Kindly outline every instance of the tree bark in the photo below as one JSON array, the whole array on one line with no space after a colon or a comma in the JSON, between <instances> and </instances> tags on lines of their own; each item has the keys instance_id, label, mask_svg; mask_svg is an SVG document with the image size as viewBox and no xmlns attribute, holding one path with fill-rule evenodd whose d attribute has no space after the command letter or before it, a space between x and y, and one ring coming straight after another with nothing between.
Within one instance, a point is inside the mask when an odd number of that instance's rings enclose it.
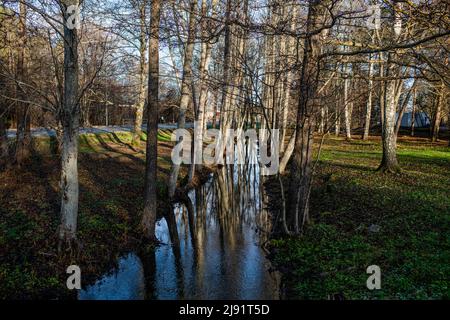
<instances>
[{"instance_id":1,"label":"tree bark","mask_svg":"<svg viewBox=\"0 0 450 320\"><path fill-rule=\"evenodd\" d=\"M349 92L350 80L348 72L348 64L346 64L345 67L345 73L346 77L344 81L344 115L345 127L346 137L347 141L352 139L351 133L352 117L352 107L350 102L349 101Z\"/></svg>"},{"instance_id":2,"label":"tree bark","mask_svg":"<svg viewBox=\"0 0 450 320\"><path fill-rule=\"evenodd\" d=\"M196 32L196 27L195 26L196 20L195 18L197 10L197 1L191 0L190 3L190 7L187 46L186 44L183 67L183 74L181 90L180 111L178 119L178 128L185 128L186 114L192 95L191 89L192 83L192 64ZM180 165L173 164L169 181L169 197L173 198L176 188L179 173Z\"/></svg>"},{"instance_id":3,"label":"tree bark","mask_svg":"<svg viewBox=\"0 0 450 320\"><path fill-rule=\"evenodd\" d=\"M398 136L400 130L403 117L407 107L408 103L410 99L411 93L414 89L415 91L415 82L416 84L415 80L411 88L404 99L400 108L397 120L395 131L396 138L397 140Z\"/></svg>"},{"instance_id":4,"label":"tree bark","mask_svg":"<svg viewBox=\"0 0 450 320\"><path fill-rule=\"evenodd\" d=\"M414 136L415 122L416 104L416 100L417 90L418 89L414 88L413 99L412 106L411 123L411 136Z\"/></svg>"},{"instance_id":5,"label":"tree bark","mask_svg":"<svg viewBox=\"0 0 450 320\"><path fill-rule=\"evenodd\" d=\"M380 97L379 101L380 107L380 119L381 127L383 127L384 118L384 114L386 101L386 81L382 80L380 82L379 98ZM383 78L385 74L385 63L383 60L383 55L381 52L379 55L380 60L379 67L379 74L380 78Z\"/></svg>"},{"instance_id":6,"label":"tree bark","mask_svg":"<svg viewBox=\"0 0 450 320\"><path fill-rule=\"evenodd\" d=\"M447 121L447 126L449 134L450 132L450 107L448 112L449 116ZM448 146L450 147L450 137L449 140Z\"/></svg>"},{"instance_id":7,"label":"tree bark","mask_svg":"<svg viewBox=\"0 0 450 320\"><path fill-rule=\"evenodd\" d=\"M450 136L450 107L450 106L447 101L449 100L445 100L447 105L447 131ZM448 146L450 146L450 137L449 138L449 142ZM446 95L445 98L447 99Z\"/></svg>"},{"instance_id":8,"label":"tree bark","mask_svg":"<svg viewBox=\"0 0 450 320\"><path fill-rule=\"evenodd\" d=\"M8 162L8 144L7 131L6 118L5 113L4 115L0 115L0 168L4 167ZM0 109L0 113L5 112L1 107Z\"/></svg>"},{"instance_id":9,"label":"tree bark","mask_svg":"<svg viewBox=\"0 0 450 320\"><path fill-rule=\"evenodd\" d=\"M78 36L76 28L69 28L68 24L69 14L66 9L72 5L79 6L79 0L64 0L62 4L64 20L64 91L62 116L63 136L61 162L61 191L62 195L61 204L61 223L59 227L60 246L63 241L70 246L76 238L79 190L78 175L78 146L79 118L80 114L78 98L78 78L79 74L78 57Z\"/></svg>"},{"instance_id":10,"label":"tree bark","mask_svg":"<svg viewBox=\"0 0 450 320\"><path fill-rule=\"evenodd\" d=\"M287 135L289 110L290 104L291 90L291 85L294 79L294 74L293 70L289 69L287 73L286 78L284 89L283 109L282 116L282 135L280 147L280 150L284 150L285 146L285 140ZM286 43L286 51L287 55L286 60L288 68L292 66L295 61L296 49L296 39L291 36L286 36L284 40ZM290 26L291 30L295 30L296 26L296 22L298 14L298 6L295 5L291 6L292 11L290 19L291 19L291 24Z\"/></svg>"},{"instance_id":11,"label":"tree bark","mask_svg":"<svg viewBox=\"0 0 450 320\"><path fill-rule=\"evenodd\" d=\"M400 169L397 158L396 150L397 146L395 129L396 123L396 114L398 102L401 92L401 88L403 84L403 80L390 80L385 91L386 98L382 128L382 136L383 154L381 163L378 169L383 172L396 173L400 171ZM398 69L392 65L388 67L388 71ZM389 57L388 62L389 64Z\"/></svg>"},{"instance_id":12,"label":"tree bark","mask_svg":"<svg viewBox=\"0 0 450 320\"><path fill-rule=\"evenodd\" d=\"M437 88L439 92L438 93L438 97L436 107L433 124L432 129L432 139L431 137L432 142L437 142L439 137L440 123L441 125L443 107L444 93L445 86L443 81L441 81L441 85Z\"/></svg>"},{"instance_id":13,"label":"tree bark","mask_svg":"<svg viewBox=\"0 0 450 320\"><path fill-rule=\"evenodd\" d=\"M8 111L6 107L6 99L0 98L0 169L5 166L9 164L9 156L8 141L7 132L8 126L7 121ZM7 90L7 85L4 77L0 75L0 86L6 90ZM0 57L0 63L4 63L2 57Z\"/></svg>"},{"instance_id":14,"label":"tree bark","mask_svg":"<svg viewBox=\"0 0 450 320\"><path fill-rule=\"evenodd\" d=\"M234 35L232 31L233 25L230 23L232 7L235 5L233 0L227 0L226 5L224 39L223 69L222 84L222 95L220 107L220 112L219 127L224 137L226 131L230 126L230 107L231 93L230 84L232 79L231 68L233 62L232 55L232 47Z\"/></svg>"},{"instance_id":15,"label":"tree bark","mask_svg":"<svg viewBox=\"0 0 450 320\"><path fill-rule=\"evenodd\" d=\"M148 65L146 56L147 50L147 43L146 20L146 11L148 0L142 0L139 7L140 26L139 43L140 60L139 69L139 89L138 100L135 107L136 109L133 133L132 138L132 145L138 146L140 142L142 131L142 127L143 113L146 100L146 84L148 69Z\"/></svg>"},{"instance_id":16,"label":"tree bark","mask_svg":"<svg viewBox=\"0 0 450 320\"><path fill-rule=\"evenodd\" d=\"M16 139L15 162L19 167L30 158L31 152L30 116L29 113L29 105L25 102L27 99L23 84L27 77L27 62L25 48L26 48L27 38L26 32L27 6L24 2L20 2L19 7L19 26L18 30L20 43L18 51L17 70L17 77L18 83L17 88L18 98L16 115L17 117L17 132Z\"/></svg>"},{"instance_id":17,"label":"tree bark","mask_svg":"<svg viewBox=\"0 0 450 320\"><path fill-rule=\"evenodd\" d=\"M287 146L285 151L280 162L279 169L279 173L282 174L285 172L287 165L292 155L294 148L296 139L295 138L296 134L297 133L293 132Z\"/></svg>"},{"instance_id":18,"label":"tree bark","mask_svg":"<svg viewBox=\"0 0 450 320\"><path fill-rule=\"evenodd\" d=\"M369 77L368 96L368 100L366 106L365 123L363 135L363 140L367 140L369 136L371 117L372 106L373 90L373 80L372 80L374 68L374 64L372 61L372 57L373 56L369 55L369 71L368 75Z\"/></svg>"},{"instance_id":19,"label":"tree bark","mask_svg":"<svg viewBox=\"0 0 450 320\"><path fill-rule=\"evenodd\" d=\"M202 14L201 34L202 42L201 47L200 68L200 90L198 111L196 117L197 127L194 133L195 137L194 141L195 147L193 150L193 159L190 178L190 182L194 177L196 168L200 169L202 165L196 165L195 162L201 162L203 147L203 139L206 128L206 106L208 94L208 83L209 75L208 70L211 57L212 44L208 38L207 7L206 0L202 0L201 12ZM213 19L216 15L216 8L218 0L212 0Z\"/></svg>"},{"instance_id":20,"label":"tree bark","mask_svg":"<svg viewBox=\"0 0 450 320\"><path fill-rule=\"evenodd\" d=\"M144 208L141 223L141 228L145 239L152 241L156 240L155 229L156 216L158 207L157 200L157 144L159 100L159 30L160 24L161 0L151 0L151 11L149 49L149 66L148 89L147 120L146 164L144 199Z\"/></svg>"},{"instance_id":21,"label":"tree bark","mask_svg":"<svg viewBox=\"0 0 450 320\"><path fill-rule=\"evenodd\" d=\"M338 91L337 93L337 99L335 115L335 135L337 138L340 134L341 126L341 110L340 106L341 100L341 95ZM340 87L340 84L335 85Z\"/></svg>"},{"instance_id":22,"label":"tree bark","mask_svg":"<svg viewBox=\"0 0 450 320\"><path fill-rule=\"evenodd\" d=\"M401 78L401 69L396 65L391 62L391 55L394 53L388 53L386 73L387 77L391 76L400 78L395 80L386 80L387 84L382 96L384 100L384 112L382 112L382 138L383 154L381 163L378 170L382 172L397 173L400 171L396 153L397 147L395 130L396 120L396 113L399 100L403 85L403 81ZM394 41L398 42L401 31L401 3L395 1L394 6L394 25L393 27L395 35ZM384 72L384 69L380 69L380 72Z\"/></svg>"},{"instance_id":23,"label":"tree bark","mask_svg":"<svg viewBox=\"0 0 450 320\"><path fill-rule=\"evenodd\" d=\"M312 177L312 170L311 161L313 141L313 135L316 117L314 108L317 96L317 78L318 72L317 57L319 50L318 35L309 35L304 42L304 48L303 59L300 77L300 93L296 125L296 135L292 163L290 169L290 177L287 202L288 210L288 214L287 218L292 231L296 233L300 233L300 222L302 227L309 219L309 188ZM320 5L322 1L318 0L309 1L308 13L306 25L306 31L308 35L318 27L319 17L323 17Z\"/></svg>"}]
</instances>

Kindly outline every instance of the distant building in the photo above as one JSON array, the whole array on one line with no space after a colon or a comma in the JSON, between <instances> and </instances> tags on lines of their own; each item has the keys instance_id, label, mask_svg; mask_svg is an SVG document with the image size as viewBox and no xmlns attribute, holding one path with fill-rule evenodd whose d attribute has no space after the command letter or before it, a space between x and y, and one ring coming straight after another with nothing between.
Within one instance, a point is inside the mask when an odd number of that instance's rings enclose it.
<instances>
[{"instance_id":1,"label":"distant building","mask_svg":"<svg viewBox=\"0 0 450 320\"><path fill-rule=\"evenodd\" d=\"M416 112L415 115L414 120L415 124L415 128L429 128L430 126L430 119L426 113L424 112ZM401 127L411 127L412 123L412 112L405 112L403 116L401 123ZM397 119L398 117L398 112L397 114Z\"/></svg>"}]
</instances>

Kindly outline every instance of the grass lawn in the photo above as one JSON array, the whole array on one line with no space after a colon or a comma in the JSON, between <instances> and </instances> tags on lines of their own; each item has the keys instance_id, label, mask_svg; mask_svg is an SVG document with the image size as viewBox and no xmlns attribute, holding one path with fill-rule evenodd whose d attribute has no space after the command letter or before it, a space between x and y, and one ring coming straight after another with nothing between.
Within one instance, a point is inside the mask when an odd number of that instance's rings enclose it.
<instances>
[{"instance_id":1,"label":"grass lawn","mask_svg":"<svg viewBox=\"0 0 450 320\"><path fill-rule=\"evenodd\" d=\"M273 240L271 244L273 261L283 275L286 295L290 298L313 299L341 298L350 299L429 299L450 298L450 149L445 143L433 144L424 139L403 139L399 140L398 157L403 172L398 175L387 175L376 172L381 156L380 141L375 139L367 142L356 140L349 142L334 137L325 141L317 168L312 192L311 207L312 224L307 228L303 237ZM381 290L369 291L366 286L366 268L370 265L378 265L381 269ZM276 190L276 182L272 181L274 192L273 199L280 198Z\"/></svg>"}]
</instances>

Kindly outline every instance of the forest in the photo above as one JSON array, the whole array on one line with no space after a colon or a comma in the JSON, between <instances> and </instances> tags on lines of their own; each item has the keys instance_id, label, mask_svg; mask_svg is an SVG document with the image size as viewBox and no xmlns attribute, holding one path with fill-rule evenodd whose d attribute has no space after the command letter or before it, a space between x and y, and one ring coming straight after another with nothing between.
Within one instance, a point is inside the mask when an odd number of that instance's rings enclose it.
<instances>
[{"instance_id":1,"label":"forest","mask_svg":"<svg viewBox=\"0 0 450 320\"><path fill-rule=\"evenodd\" d=\"M450 2L445 0L0 0L0 300L425 300L450 299Z\"/></svg>"}]
</instances>

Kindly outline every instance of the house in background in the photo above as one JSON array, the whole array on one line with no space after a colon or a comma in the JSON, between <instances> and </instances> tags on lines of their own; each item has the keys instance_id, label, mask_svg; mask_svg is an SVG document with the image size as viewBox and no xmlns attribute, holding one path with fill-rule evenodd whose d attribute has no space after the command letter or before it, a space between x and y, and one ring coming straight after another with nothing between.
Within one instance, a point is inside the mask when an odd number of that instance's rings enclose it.
<instances>
[{"instance_id":1,"label":"house in background","mask_svg":"<svg viewBox=\"0 0 450 320\"><path fill-rule=\"evenodd\" d=\"M426 113L424 112L417 112L415 113L414 122L414 127L417 128L429 128L431 123L430 119ZM405 112L402 119L401 123L401 127L404 128L410 128L412 124L412 112ZM398 112L397 114L397 119L398 117Z\"/></svg>"}]
</instances>

